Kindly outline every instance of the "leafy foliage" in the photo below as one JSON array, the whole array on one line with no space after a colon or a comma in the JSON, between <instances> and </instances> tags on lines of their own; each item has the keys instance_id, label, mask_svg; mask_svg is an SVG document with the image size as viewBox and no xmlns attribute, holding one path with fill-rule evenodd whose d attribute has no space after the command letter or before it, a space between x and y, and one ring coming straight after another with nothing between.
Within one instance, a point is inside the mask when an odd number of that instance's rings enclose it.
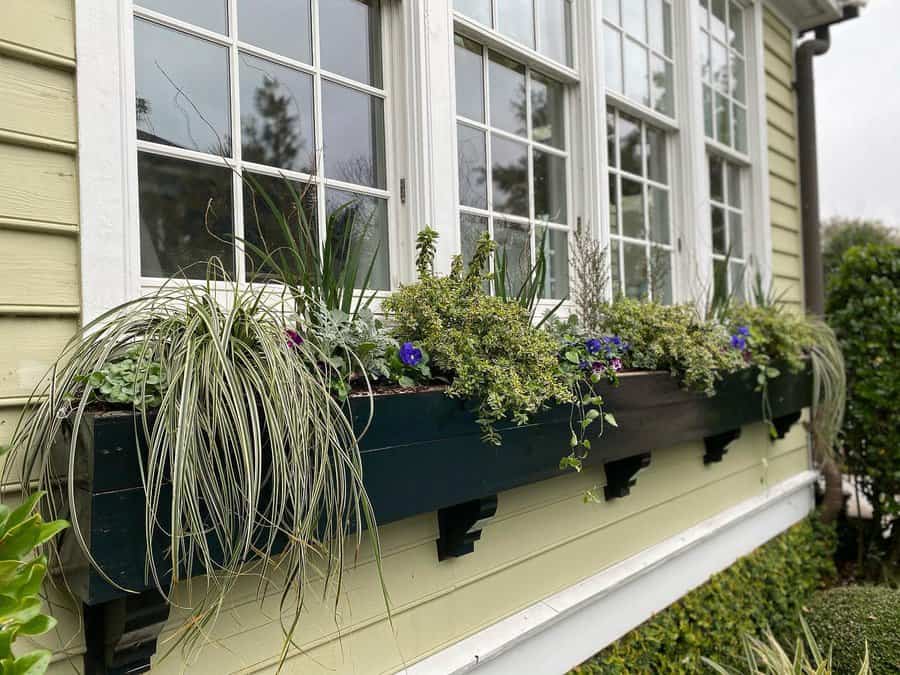
<instances>
[{"instance_id":1,"label":"leafy foliage","mask_svg":"<svg viewBox=\"0 0 900 675\"><path fill-rule=\"evenodd\" d=\"M13 654L12 646L18 636L37 636L52 630L57 621L41 612L42 604L39 595L47 570L48 563L46 555L34 555L34 550L49 541L69 525L64 521L45 522L34 509L44 493L35 493L15 509L0 504L0 670L3 674L40 675L48 668L52 654L48 651L40 649L18 657Z\"/></svg>"},{"instance_id":2,"label":"leafy foliage","mask_svg":"<svg viewBox=\"0 0 900 675\"><path fill-rule=\"evenodd\" d=\"M478 419L487 440L498 444L500 439L493 425L508 417L520 424L552 401L572 402L572 395L557 368L557 342L547 333L532 326L528 310L518 303L487 295L483 289L487 261L493 251L494 244L486 237L479 242L469 270L465 271L458 257L449 276L436 276L430 263L435 236L427 231L420 236L418 267L422 275L417 283L402 288L386 300L383 306L398 335L419 345L430 355L432 369L450 377L449 395L462 398L472 398L478 402Z\"/></svg>"},{"instance_id":3,"label":"leafy foliage","mask_svg":"<svg viewBox=\"0 0 900 675\"><path fill-rule=\"evenodd\" d=\"M819 641L832 641L835 673L855 672L868 647L872 669L876 674L900 672L900 591L883 586L851 586L831 589L816 594L809 603L808 620L813 633Z\"/></svg>"},{"instance_id":4,"label":"leafy foliage","mask_svg":"<svg viewBox=\"0 0 900 675\"><path fill-rule=\"evenodd\" d=\"M853 672L851 671L839 671L834 668L831 650L823 651L811 632L805 619L801 616L801 625L804 637L798 639L792 656L788 654L771 631L767 629L764 639L747 636L745 640L746 668L728 669L704 657L704 662L721 675L740 675L745 672L749 675L831 675L836 672ZM867 645L859 666L858 675L872 675Z\"/></svg>"},{"instance_id":5,"label":"leafy foliage","mask_svg":"<svg viewBox=\"0 0 900 675\"><path fill-rule=\"evenodd\" d=\"M621 336L630 343L631 349L624 361L627 368L647 370L668 370L681 379L687 388L714 395L716 383L725 375L741 369L745 366L741 353L730 346L730 337L725 328L715 323L703 321L698 315L696 309L687 305L668 306L650 302L642 302L623 297L603 309L601 324L606 333Z\"/></svg>"},{"instance_id":6,"label":"leafy foliage","mask_svg":"<svg viewBox=\"0 0 900 675\"><path fill-rule=\"evenodd\" d=\"M843 261L845 255L849 249L856 246L879 245L896 245L900 244L897 232L880 221L874 220L833 218L825 223L824 232L823 258L826 280L830 280L838 271Z\"/></svg>"},{"instance_id":7,"label":"leafy foliage","mask_svg":"<svg viewBox=\"0 0 900 675\"><path fill-rule=\"evenodd\" d=\"M171 597L177 584L187 583L192 614L180 637L189 657L219 613L223 599L242 575L259 576L261 598L273 585L281 591L281 614L287 614L285 651L299 619L310 576L324 573L326 591L340 582L346 564L344 540L353 530L359 547L364 529L380 566L378 533L361 478L361 461L353 427L330 389L336 372L312 342L292 339L281 312L268 306L266 291L220 283L216 285L164 287L154 294L126 304L95 320L70 342L11 439L12 452L22 455L24 489L34 480L44 489L56 483L48 461L57 439L68 438L70 458L78 453L78 429L94 394L94 382L81 374L101 371L115 355L140 345L140 359L151 353L168 377L154 420L147 408L140 408L139 430L149 454L142 468L146 497L145 532L168 537L164 560L159 560L148 537L147 545L149 577L163 595ZM75 461L70 459L66 480L68 499L62 503L49 492L46 506L52 515L68 512L80 545L90 559L89 549L78 526L75 505ZM207 574L197 594L190 579L199 567ZM149 373L135 383L145 392ZM174 571L171 583L162 580L170 568ZM110 585L119 586L99 569Z\"/></svg>"},{"instance_id":8,"label":"leafy foliage","mask_svg":"<svg viewBox=\"0 0 900 675\"><path fill-rule=\"evenodd\" d=\"M576 234L575 245L572 250L573 282L573 290L572 299L581 325L589 332L600 332L607 300L604 284L599 281L607 279L609 275L608 252L598 240L585 231L581 231Z\"/></svg>"},{"instance_id":9,"label":"leafy foliage","mask_svg":"<svg viewBox=\"0 0 900 675\"><path fill-rule=\"evenodd\" d=\"M153 408L157 407L161 404L165 383L165 376L161 365L154 360L151 353L139 347L133 347L128 349L124 356L112 359L87 376L77 376L74 381L83 387L88 385L97 399L106 403Z\"/></svg>"},{"instance_id":10,"label":"leafy foliage","mask_svg":"<svg viewBox=\"0 0 900 675\"><path fill-rule=\"evenodd\" d=\"M832 558L835 542L834 531L811 519L797 525L717 575L575 670L572 675L617 675L621 674L676 675L709 672L701 659L706 657L727 667L737 667L742 664L744 635L763 636L768 627L781 640L792 640L798 633L797 621L803 606L823 582L836 574Z\"/></svg>"},{"instance_id":11,"label":"leafy foliage","mask_svg":"<svg viewBox=\"0 0 900 675\"><path fill-rule=\"evenodd\" d=\"M840 269L830 280L827 313L841 345L847 364L847 404L844 428L845 450L849 471L858 478L858 484L875 509L868 541L873 544L882 542L881 518L900 516L900 504L894 495L900 494L900 344L900 245L853 248L847 251ZM894 526L891 541L893 561L900 561L900 528Z\"/></svg>"}]
</instances>

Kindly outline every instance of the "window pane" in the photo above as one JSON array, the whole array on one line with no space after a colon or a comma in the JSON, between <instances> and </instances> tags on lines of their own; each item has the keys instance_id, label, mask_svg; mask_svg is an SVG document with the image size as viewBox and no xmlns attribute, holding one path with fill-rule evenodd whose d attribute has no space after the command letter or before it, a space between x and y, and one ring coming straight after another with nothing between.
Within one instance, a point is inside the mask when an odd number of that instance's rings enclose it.
<instances>
[{"instance_id":1,"label":"window pane","mask_svg":"<svg viewBox=\"0 0 900 675\"><path fill-rule=\"evenodd\" d=\"M238 36L240 40L308 64L312 64L312 50L310 0L238 0Z\"/></svg>"},{"instance_id":2,"label":"window pane","mask_svg":"<svg viewBox=\"0 0 900 675\"><path fill-rule=\"evenodd\" d=\"M666 244L670 244L670 225L669 192L660 188L648 187L649 199L650 240L654 242Z\"/></svg>"},{"instance_id":3,"label":"window pane","mask_svg":"<svg viewBox=\"0 0 900 675\"><path fill-rule=\"evenodd\" d=\"M652 100L654 109L669 116L674 116L673 87L673 69L671 63L652 54L651 59L651 70Z\"/></svg>"},{"instance_id":4,"label":"window pane","mask_svg":"<svg viewBox=\"0 0 900 675\"><path fill-rule=\"evenodd\" d=\"M741 169L733 164L727 164L728 182L728 204L739 209L742 203Z\"/></svg>"},{"instance_id":5,"label":"window pane","mask_svg":"<svg viewBox=\"0 0 900 675\"><path fill-rule=\"evenodd\" d=\"M460 216L461 240L461 251L464 263L467 265L472 261L477 243L484 233L488 232L488 218L470 214L461 213Z\"/></svg>"},{"instance_id":6,"label":"window pane","mask_svg":"<svg viewBox=\"0 0 900 675\"><path fill-rule=\"evenodd\" d=\"M744 108L737 104L733 104L734 123L733 132L734 146L738 151L747 152L747 114Z\"/></svg>"},{"instance_id":7,"label":"window pane","mask_svg":"<svg viewBox=\"0 0 900 675\"><path fill-rule=\"evenodd\" d=\"M746 301L746 270L745 265L738 263L733 263L730 265L731 273L731 291L732 297L739 301Z\"/></svg>"},{"instance_id":8,"label":"window pane","mask_svg":"<svg viewBox=\"0 0 900 675\"><path fill-rule=\"evenodd\" d=\"M534 198L535 218L540 221L562 224L567 223L567 211L566 162L566 158L535 150L533 170L534 180Z\"/></svg>"},{"instance_id":9,"label":"window pane","mask_svg":"<svg viewBox=\"0 0 900 675\"><path fill-rule=\"evenodd\" d=\"M729 238L730 253L732 258L744 259L743 233L742 214L735 212L729 212Z\"/></svg>"},{"instance_id":10,"label":"window pane","mask_svg":"<svg viewBox=\"0 0 900 675\"><path fill-rule=\"evenodd\" d=\"M234 274L232 195L232 170L226 167L218 167L172 159L146 153L138 153L139 203L141 238L141 274L146 277L161 278L184 275L193 279L205 279L207 275L206 262L213 257L219 258L229 274Z\"/></svg>"},{"instance_id":11,"label":"window pane","mask_svg":"<svg viewBox=\"0 0 900 675\"><path fill-rule=\"evenodd\" d=\"M491 126L522 136L526 135L527 117L525 67L495 53L491 53L489 65L490 109Z\"/></svg>"},{"instance_id":12,"label":"window pane","mask_svg":"<svg viewBox=\"0 0 900 675\"><path fill-rule=\"evenodd\" d=\"M714 284L714 288L716 295L723 297L730 297L728 271L727 266L724 260L713 260Z\"/></svg>"},{"instance_id":13,"label":"window pane","mask_svg":"<svg viewBox=\"0 0 900 675\"><path fill-rule=\"evenodd\" d=\"M536 231L536 246L543 246L546 267L544 287L542 291L542 297L559 300L568 297L569 293L568 231L538 227Z\"/></svg>"},{"instance_id":14,"label":"window pane","mask_svg":"<svg viewBox=\"0 0 900 675\"><path fill-rule=\"evenodd\" d=\"M704 82L712 82L712 68L710 48L710 40L708 34L701 30L699 33L699 42L701 50L700 56L701 76Z\"/></svg>"},{"instance_id":15,"label":"window pane","mask_svg":"<svg viewBox=\"0 0 900 675\"><path fill-rule=\"evenodd\" d=\"M458 151L459 195L461 204L477 208L487 209L487 162L485 132L462 124L458 124L458 137L457 141Z\"/></svg>"},{"instance_id":16,"label":"window pane","mask_svg":"<svg viewBox=\"0 0 900 675\"><path fill-rule=\"evenodd\" d=\"M613 298L621 296L623 292L622 287L622 280L620 260L620 249L621 245L618 240L614 239L610 242L610 270L612 282Z\"/></svg>"},{"instance_id":17,"label":"window pane","mask_svg":"<svg viewBox=\"0 0 900 675\"><path fill-rule=\"evenodd\" d=\"M603 16L607 19L617 24L621 25L621 17L619 4L619 0L604 0L603 7Z\"/></svg>"},{"instance_id":18,"label":"window pane","mask_svg":"<svg viewBox=\"0 0 900 675\"><path fill-rule=\"evenodd\" d=\"M647 20L645 8L645 4L643 0L624 0L623 4L623 26L626 32L643 41L647 41Z\"/></svg>"},{"instance_id":19,"label":"window pane","mask_svg":"<svg viewBox=\"0 0 900 675\"><path fill-rule=\"evenodd\" d=\"M622 35L619 31L607 25L604 25L604 43L605 63L606 85L608 89L619 92L623 92L622 57Z\"/></svg>"},{"instance_id":20,"label":"window pane","mask_svg":"<svg viewBox=\"0 0 900 675\"><path fill-rule=\"evenodd\" d=\"M706 136L713 138L714 136L713 94L709 86L703 85L704 126Z\"/></svg>"},{"instance_id":21,"label":"window pane","mask_svg":"<svg viewBox=\"0 0 900 675\"><path fill-rule=\"evenodd\" d=\"M727 249L725 215L725 211L718 207L712 207L712 226L713 250L715 254L724 255L728 253Z\"/></svg>"},{"instance_id":22,"label":"window pane","mask_svg":"<svg viewBox=\"0 0 900 675\"><path fill-rule=\"evenodd\" d=\"M645 245L633 244L625 242L624 247L625 294L630 298L643 299L648 297L649 286L648 281L648 272L647 249Z\"/></svg>"},{"instance_id":23,"label":"window pane","mask_svg":"<svg viewBox=\"0 0 900 675\"><path fill-rule=\"evenodd\" d=\"M725 169L723 161L719 158L715 156L709 156L709 169L710 195L712 200L725 203L725 180L724 173Z\"/></svg>"},{"instance_id":24,"label":"window pane","mask_svg":"<svg viewBox=\"0 0 900 675\"><path fill-rule=\"evenodd\" d=\"M619 225L619 210L618 179L615 174L609 174L609 181L610 211L609 213L610 223L610 228L613 234L620 234Z\"/></svg>"},{"instance_id":25,"label":"window pane","mask_svg":"<svg viewBox=\"0 0 900 675\"><path fill-rule=\"evenodd\" d=\"M625 94L630 98L644 105L650 105L648 52L644 47L630 39L626 38L625 43Z\"/></svg>"},{"instance_id":26,"label":"window pane","mask_svg":"<svg viewBox=\"0 0 900 675\"><path fill-rule=\"evenodd\" d=\"M380 22L377 0L330 0L319 3L319 20L321 63L323 69L377 87L382 87Z\"/></svg>"},{"instance_id":27,"label":"window pane","mask_svg":"<svg viewBox=\"0 0 900 675\"><path fill-rule=\"evenodd\" d=\"M623 114L619 114L619 139L622 170L641 176L644 176L642 146L640 122Z\"/></svg>"},{"instance_id":28,"label":"window pane","mask_svg":"<svg viewBox=\"0 0 900 675\"><path fill-rule=\"evenodd\" d=\"M492 162L493 208L501 212L527 217L529 213L528 160L528 146L524 143L519 143L493 134L492 139Z\"/></svg>"},{"instance_id":29,"label":"window pane","mask_svg":"<svg viewBox=\"0 0 900 675\"><path fill-rule=\"evenodd\" d=\"M712 80L716 88L720 91L727 93L729 89L728 58L726 47L721 43L713 40L711 50L711 58Z\"/></svg>"},{"instance_id":30,"label":"window pane","mask_svg":"<svg viewBox=\"0 0 900 675\"><path fill-rule=\"evenodd\" d=\"M668 3L663 0L648 0L648 21L649 43L652 48L667 55L671 55L671 42L670 38L671 26L671 11Z\"/></svg>"},{"instance_id":31,"label":"window pane","mask_svg":"<svg viewBox=\"0 0 900 675\"><path fill-rule=\"evenodd\" d=\"M244 160L301 172L314 173L315 160L313 81L310 75L241 53L240 58L240 89L242 156Z\"/></svg>"},{"instance_id":32,"label":"window pane","mask_svg":"<svg viewBox=\"0 0 900 675\"><path fill-rule=\"evenodd\" d=\"M648 175L650 179L663 184L668 184L666 134L663 132L648 126L646 130L647 145L646 149L647 153Z\"/></svg>"},{"instance_id":33,"label":"window pane","mask_svg":"<svg viewBox=\"0 0 900 675\"><path fill-rule=\"evenodd\" d=\"M665 304L672 304L673 300L672 281L672 273L671 254L669 250L658 247L651 247L650 272L650 286L653 300Z\"/></svg>"},{"instance_id":34,"label":"window pane","mask_svg":"<svg viewBox=\"0 0 900 675\"><path fill-rule=\"evenodd\" d=\"M375 290L389 290L390 284L387 202L383 199L332 189L326 189L326 204L328 217L327 226L336 241L343 241L348 233L357 241L361 240L360 269L360 278L366 272L374 257L375 262L369 281L369 288ZM338 252L339 258L346 258L348 251ZM359 278L360 283L365 279Z\"/></svg>"},{"instance_id":35,"label":"window pane","mask_svg":"<svg viewBox=\"0 0 900 675\"><path fill-rule=\"evenodd\" d=\"M480 122L484 122L484 80L482 47L475 43L456 34L455 39L455 69L457 114Z\"/></svg>"},{"instance_id":36,"label":"window pane","mask_svg":"<svg viewBox=\"0 0 900 675\"><path fill-rule=\"evenodd\" d=\"M505 260L506 272L506 286L508 294L517 294L529 276L532 267L530 230L529 225L500 220L495 220L494 227L494 239L497 245L496 257L498 261Z\"/></svg>"},{"instance_id":37,"label":"window pane","mask_svg":"<svg viewBox=\"0 0 900 675\"><path fill-rule=\"evenodd\" d=\"M714 36L722 40L726 40L726 4L727 0L711 0L711 7L712 11L711 16L710 30Z\"/></svg>"},{"instance_id":38,"label":"window pane","mask_svg":"<svg viewBox=\"0 0 900 675\"><path fill-rule=\"evenodd\" d=\"M729 33L731 47L739 52L743 53L744 47L743 12L736 4L731 3L730 12L730 35Z\"/></svg>"},{"instance_id":39,"label":"window pane","mask_svg":"<svg viewBox=\"0 0 900 675\"><path fill-rule=\"evenodd\" d=\"M359 91L325 80L323 86L324 162L326 177L362 185L385 188L384 115L382 100Z\"/></svg>"},{"instance_id":40,"label":"window pane","mask_svg":"<svg viewBox=\"0 0 900 675\"><path fill-rule=\"evenodd\" d=\"M533 72L531 85L532 123L532 136L533 140L562 149L565 147L565 94L563 85Z\"/></svg>"},{"instance_id":41,"label":"window pane","mask_svg":"<svg viewBox=\"0 0 900 675\"><path fill-rule=\"evenodd\" d=\"M229 62L227 48L136 18L134 32L137 127L139 139L219 155L230 155L231 125L229 83Z\"/></svg>"},{"instance_id":42,"label":"window pane","mask_svg":"<svg viewBox=\"0 0 900 675\"><path fill-rule=\"evenodd\" d=\"M717 139L724 144L731 145L731 128L729 114L729 100L723 95L716 93L715 97L716 105L716 113Z\"/></svg>"},{"instance_id":43,"label":"window pane","mask_svg":"<svg viewBox=\"0 0 900 675\"><path fill-rule=\"evenodd\" d=\"M244 232L246 256L246 272L248 281L264 281L276 275L278 270L296 270L298 265L297 258L292 252L299 254L303 260L312 260L318 251L318 238L316 207L317 195L316 186L258 174L245 174L243 189ZM275 203L277 210L273 211L269 204L269 200Z\"/></svg>"},{"instance_id":44,"label":"window pane","mask_svg":"<svg viewBox=\"0 0 900 675\"><path fill-rule=\"evenodd\" d=\"M140 0L134 4L201 27L224 34L228 33L227 19L226 0L192 0L188 2L181 0Z\"/></svg>"},{"instance_id":45,"label":"window pane","mask_svg":"<svg viewBox=\"0 0 900 675\"><path fill-rule=\"evenodd\" d=\"M491 0L454 0L453 6L455 10L463 14L488 27L492 26L492 19Z\"/></svg>"},{"instance_id":46,"label":"window pane","mask_svg":"<svg viewBox=\"0 0 900 675\"><path fill-rule=\"evenodd\" d=\"M623 232L624 236L641 239L645 237L644 202L643 185L638 182L621 178Z\"/></svg>"},{"instance_id":47,"label":"window pane","mask_svg":"<svg viewBox=\"0 0 900 675\"><path fill-rule=\"evenodd\" d=\"M536 0L537 24L539 35L539 52L560 63L571 65L572 61L569 43L570 5L569 0Z\"/></svg>"},{"instance_id":48,"label":"window pane","mask_svg":"<svg viewBox=\"0 0 900 675\"><path fill-rule=\"evenodd\" d=\"M615 113L608 109L607 114L607 127L606 131L607 135L607 149L608 155L607 160L609 165L613 167L618 166L618 153L616 149L616 138Z\"/></svg>"},{"instance_id":49,"label":"window pane","mask_svg":"<svg viewBox=\"0 0 900 675\"><path fill-rule=\"evenodd\" d=\"M499 32L533 49L535 45L534 34L534 20L532 0L496 0L498 16L498 28Z\"/></svg>"},{"instance_id":50,"label":"window pane","mask_svg":"<svg viewBox=\"0 0 900 675\"><path fill-rule=\"evenodd\" d=\"M741 59L732 55L732 94L739 102L746 102L745 62Z\"/></svg>"}]
</instances>

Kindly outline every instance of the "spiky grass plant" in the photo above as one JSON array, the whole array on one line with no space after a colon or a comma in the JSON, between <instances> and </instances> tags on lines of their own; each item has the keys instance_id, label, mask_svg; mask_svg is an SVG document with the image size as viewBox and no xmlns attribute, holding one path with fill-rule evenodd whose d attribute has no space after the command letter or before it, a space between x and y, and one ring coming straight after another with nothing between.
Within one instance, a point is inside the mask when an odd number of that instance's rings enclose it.
<instances>
[{"instance_id":1,"label":"spiky grass plant","mask_svg":"<svg viewBox=\"0 0 900 675\"><path fill-rule=\"evenodd\" d=\"M363 485L357 436L341 405L331 396L329 366L312 342L288 333L283 313L266 292L222 281L203 285L167 285L154 294L125 304L89 324L67 345L15 431L10 445L24 465L22 488L46 490L50 496L46 507L53 517L66 516L81 547L90 558L75 508L75 469L81 449L77 432L96 394L90 375L118 357L135 350L161 367L166 383L158 409L136 408L135 432L148 454L139 458L146 499L147 578L172 602L176 586L187 585L191 616L178 641L189 657L195 654L210 623L217 618L227 594L244 574L260 579L260 600L275 584L280 592L286 640L282 660L286 657L310 581L322 575L326 594L339 590L345 563L345 540L353 531L358 548L366 531L380 575L380 548L374 516ZM60 479L53 470L53 448L61 437L67 441L63 496L53 489ZM152 544L153 534L167 538L165 556L159 557ZM205 575L199 589L190 587L190 578L199 572ZM139 393L149 388L146 370L136 383ZM122 588L100 569L109 584Z\"/></svg>"}]
</instances>

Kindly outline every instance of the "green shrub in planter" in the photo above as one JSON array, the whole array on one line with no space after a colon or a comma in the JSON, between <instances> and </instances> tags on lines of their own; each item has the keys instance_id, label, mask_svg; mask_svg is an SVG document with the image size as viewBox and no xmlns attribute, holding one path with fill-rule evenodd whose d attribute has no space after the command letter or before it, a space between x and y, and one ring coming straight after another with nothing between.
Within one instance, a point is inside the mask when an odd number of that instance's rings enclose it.
<instances>
[{"instance_id":1,"label":"green shrub in planter","mask_svg":"<svg viewBox=\"0 0 900 675\"><path fill-rule=\"evenodd\" d=\"M710 668L701 661L704 656L728 668L737 668L744 664L744 636L764 637L767 627L784 643L792 643L799 634L799 618L804 605L825 580L833 576L834 530L813 519L799 524L758 549L657 615L573 671L573 675L611 675L708 673Z\"/></svg>"},{"instance_id":2,"label":"green shrub in planter","mask_svg":"<svg viewBox=\"0 0 900 675\"><path fill-rule=\"evenodd\" d=\"M850 586L817 593L809 604L808 622L817 641L824 646L831 645L833 650L834 672L838 674L855 673L864 654L867 640L871 667L875 674L900 673L900 591L883 586Z\"/></svg>"}]
</instances>

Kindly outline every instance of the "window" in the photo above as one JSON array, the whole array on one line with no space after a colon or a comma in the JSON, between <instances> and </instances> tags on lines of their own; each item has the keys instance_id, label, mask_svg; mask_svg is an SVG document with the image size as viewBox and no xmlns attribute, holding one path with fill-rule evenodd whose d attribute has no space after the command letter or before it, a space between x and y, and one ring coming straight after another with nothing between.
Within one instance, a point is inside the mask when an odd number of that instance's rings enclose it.
<instances>
[{"instance_id":1,"label":"window","mask_svg":"<svg viewBox=\"0 0 900 675\"><path fill-rule=\"evenodd\" d=\"M700 0L701 17L700 40L705 130L707 137L742 153L747 153L747 85L745 51L744 12L736 2L729 0Z\"/></svg>"},{"instance_id":2,"label":"window","mask_svg":"<svg viewBox=\"0 0 900 675\"><path fill-rule=\"evenodd\" d=\"M636 298L647 298L666 303L673 301L672 274L671 194L666 134L635 118L610 108L607 116L610 210L610 265L614 295L622 294Z\"/></svg>"},{"instance_id":3,"label":"window","mask_svg":"<svg viewBox=\"0 0 900 675\"><path fill-rule=\"evenodd\" d=\"M747 259L745 254L742 176L743 172L741 168L730 162L714 155L709 158L711 217L712 226L714 279L717 292L740 299L745 299Z\"/></svg>"},{"instance_id":4,"label":"window","mask_svg":"<svg viewBox=\"0 0 900 675\"><path fill-rule=\"evenodd\" d=\"M460 14L488 28L492 28L502 35L556 62L570 66L574 65L570 33L572 0L453 0L454 9Z\"/></svg>"},{"instance_id":5,"label":"window","mask_svg":"<svg viewBox=\"0 0 900 675\"><path fill-rule=\"evenodd\" d=\"M604 41L607 89L622 94L632 101L674 118L674 72L672 26L672 7L668 0L604 0Z\"/></svg>"},{"instance_id":6,"label":"window","mask_svg":"<svg viewBox=\"0 0 900 675\"><path fill-rule=\"evenodd\" d=\"M548 269L544 295L549 298L562 298L568 295L568 164L565 86L518 61L499 54L468 38L456 34L455 45L460 231L463 257L469 260L479 236L488 231L498 246L498 253L507 259L508 286L518 291L535 262L536 253L542 245Z\"/></svg>"},{"instance_id":7,"label":"window","mask_svg":"<svg viewBox=\"0 0 900 675\"><path fill-rule=\"evenodd\" d=\"M390 288L390 263L387 226L389 199L385 111L387 88L382 70L381 13L377 0L244 0L179 2L175 0L142 0L134 15L134 55L137 131L141 276L148 279L183 274L203 279L208 258L216 255L235 278L242 281L261 269L251 244L281 245L280 230L259 190L265 190L297 229L308 227L310 242L322 241L329 217L336 227L350 227L370 254L378 253L371 280L374 288Z\"/></svg>"}]
</instances>

